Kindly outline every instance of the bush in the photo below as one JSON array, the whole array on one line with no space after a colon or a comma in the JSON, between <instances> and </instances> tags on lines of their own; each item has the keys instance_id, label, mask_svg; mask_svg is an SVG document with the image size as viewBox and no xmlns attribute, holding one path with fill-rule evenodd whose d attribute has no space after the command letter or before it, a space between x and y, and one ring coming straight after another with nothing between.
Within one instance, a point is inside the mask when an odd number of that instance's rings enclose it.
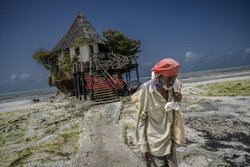
<instances>
[{"instance_id":1,"label":"bush","mask_svg":"<svg viewBox=\"0 0 250 167\"><path fill-rule=\"evenodd\" d=\"M116 53L127 56L132 55L136 55L134 54L138 53L142 51L138 48L140 48L141 43L138 39L137 41L126 36L120 32L115 30L109 30L105 32L103 30L102 35L105 39L104 41L106 46L114 53Z\"/></svg>"},{"instance_id":2,"label":"bush","mask_svg":"<svg viewBox=\"0 0 250 167\"><path fill-rule=\"evenodd\" d=\"M63 53L62 62L61 62L62 64L59 70L61 74L62 73L64 72L62 71L66 71L70 73L71 74L73 74L73 64L79 60L79 57L75 55L74 54L71 61L70 54L68 51L64 50L63 49Z\"/></svg>"},{"instance_id":3,"label":"bush","mask_svg":"<svg viewBox=\"0 0 250 167\"><path fill-rule=\"evenodd\" d=\"M51 76L49 76L48 79L48 85L51 87L53 87L52 80Z\"/></svg>"},{"instance_id":4,"label":"bush","mask_svg":"<svg viewBox=\"0 0 250 167\"><path fill-rule=\"evenodd\" d=\"M39 49L33 54L33 58L40 64L48 70L50 70L58 68L58 57L52 54L50 53L52 52L47 51L44 49Z\"/></svg>"}]
</instances>

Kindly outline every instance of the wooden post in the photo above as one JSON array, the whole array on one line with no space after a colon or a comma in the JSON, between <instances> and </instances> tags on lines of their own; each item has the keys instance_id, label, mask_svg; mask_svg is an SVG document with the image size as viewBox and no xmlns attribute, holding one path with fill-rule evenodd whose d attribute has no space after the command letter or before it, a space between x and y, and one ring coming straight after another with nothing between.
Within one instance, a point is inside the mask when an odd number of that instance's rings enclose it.
<instances>
[{"instance_id":1,"label":"wooden post","mask_svg":"<svg viewBox=\"0 0 250 167\"><path fill-rule=\"evenodd\" d=\"M129 79L129 84L131 81L130 71L130 69L128 73Z\"/></svg>"},{"instance_id":2,"label":"wooden post","mask_svg":"<svg viewBox=\"0 0 250 167\"><path fill-rule=\"evenodd\" d=\"M73 69L74 81L74 85L76 97L78 98L78 94L77 85L77 74L76 63L73 64Z\"/></svg>"},{"instance_id":3,"label":"wooden post","mask_svg":"<svg viewBox=\"0 0 250 167\"><path fill-rule=\"evenodd\" d=\"M77 70L76 74L77 86L77 90L79 97L80 101L81 100L80 87L80 81L79 68L78 61L76 64L76 70Z\"/></svg>"},{"instance_id":4,"label":"wooden post","mask_svg":"<svg viewBox=\"0 0 250 167\"><path fill-rule=\"evenodd\" d=\"M130 88L128 77L128 71L127 62L126 65L126 78L127 86L126 84L127 89Z\"/></svg>"},{"instance_id":5,"label":"wooden post","mask_svg":"<svg viewBox=\"0 0 250 167\"><path fill-rule=\"evenodd\" d=\"M94 95L93 88L94 80L92 71L93 59L93 54L91 54L89 55L90 67L90 99L93 100L94 100Z\"/></svg>"},{"instance_id":6,"label":"wooden post","mask_svg":"<svg viewBox=\"0 0 250 167\"><path fill-rule=\"evenodd\" d=\"M87 100L86 93L86 81L84 75L84 69L83 62L80 63L81 78L82 83L82 87L84 98L84 100Z\"/></svg>"},{"instance_id":7,"label":"wooden post","mask_svg":"<svg viewBox=\"0 0 250 167\"><path fill-rule=\"evenodd\" d=\"M136 68L137 82L137 88L139 88L140 84L139 77L138 68L138 64L136 64Z\"/></svg>"}]
</instances>

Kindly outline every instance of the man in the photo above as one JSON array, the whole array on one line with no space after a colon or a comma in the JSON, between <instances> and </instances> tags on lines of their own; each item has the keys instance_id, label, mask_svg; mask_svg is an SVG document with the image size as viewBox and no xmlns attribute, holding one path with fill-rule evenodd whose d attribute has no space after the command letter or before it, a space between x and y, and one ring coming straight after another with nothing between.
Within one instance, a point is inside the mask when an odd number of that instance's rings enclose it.
<instances>
[{"instance_id":1,"label":"man","mask_svg":"<svg viewBox=\"0 0 250 167\"><path fill-rule=\"evenodd\" d=\"M172 101L172 98L176 102L181 102L182 97L181 93L174 91L173 86L176 80L178 73L180 69L180 64L174 60L170 58L166 58L159 62L152 70L155 74L155 77L142 85L138 99L139 102L137 107L139 111L136 129L136 140L141 152L142 157L146 162L148 166L155 167L173 167L177 166L177 162L175 152L175 144L172 139L173 136L171 127L174 119L173 114L174 111L172 109L168 112L165 108L166 103Z\"/></svg>"}]
</instances>

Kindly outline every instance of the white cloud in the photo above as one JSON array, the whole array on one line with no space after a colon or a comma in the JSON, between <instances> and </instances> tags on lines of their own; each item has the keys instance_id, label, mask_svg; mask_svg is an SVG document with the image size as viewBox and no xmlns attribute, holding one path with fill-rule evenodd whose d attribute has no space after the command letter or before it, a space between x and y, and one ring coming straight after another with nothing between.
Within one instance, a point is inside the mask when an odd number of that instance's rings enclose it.
<instances>
[{"instance_id":1,"label":"white cloud","mask_svg":"<svg viewBox=\"0 0 250 167\"><path fill-rule=\"evenodd\" d=\"M15 82L16 79L18 75L16 74L12 74L10 77L11 82Z\"/></svg>"},{"instance_id":2,"label":"white cloud","mask_svg":"<svg viewBox=\"0 0 250 167\"><path fill-rule=\"evenodd\" d=\"M201 55L195 53L191 51L187 51L185 54L185 60L187 61L192 59L196 59L200 57Z\"/></svg>"},{"instance_id":3,"label":"white cloud","mask_svg":"<svg viewBox=\"0 0 250 167\"><path fill-rule=\"evenodd\" d=\"M17 77L21 80L25 80L29 78L30 74L28 73L24 73L20 75Z\"/></svg>"},{"instance_id":4,"label":"white cloud","mask_svg":"<svg viewBox=\"0 0 250 167\"><path fill-rule=\"evenodd\" d=\"M248 53L250 53L250 48L246 48L248 49L244 50Z\"/></svg>"},{"instance_id":5,"label":"white cloud","mask_svg":"<svg viewBox=\"0 0 250 167\"><path fill-rule=\"evenodd\" d=\"M30 77L30 73L24 73L19 75L17 74L12 74L10 77L11 82L13 83L18 80L28 80Z\"/></svg>"}]
</instances>

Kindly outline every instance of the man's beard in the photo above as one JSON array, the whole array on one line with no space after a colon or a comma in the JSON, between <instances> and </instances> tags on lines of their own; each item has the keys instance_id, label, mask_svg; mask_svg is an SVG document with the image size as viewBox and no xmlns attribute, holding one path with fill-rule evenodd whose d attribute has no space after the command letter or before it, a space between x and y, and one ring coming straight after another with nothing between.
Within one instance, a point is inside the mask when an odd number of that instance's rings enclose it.
<instances>
[{"instance_id":1,"label":"man's beard","mask_svg":"<svg viewBox=\"0 0 250 167\"><path fill-rule=\"evenodd\" d=\"M172 89L172 86L168 86L168 87L165 85L163 85L163 88L168 91Z\"/></svg>"}]
</instances>

